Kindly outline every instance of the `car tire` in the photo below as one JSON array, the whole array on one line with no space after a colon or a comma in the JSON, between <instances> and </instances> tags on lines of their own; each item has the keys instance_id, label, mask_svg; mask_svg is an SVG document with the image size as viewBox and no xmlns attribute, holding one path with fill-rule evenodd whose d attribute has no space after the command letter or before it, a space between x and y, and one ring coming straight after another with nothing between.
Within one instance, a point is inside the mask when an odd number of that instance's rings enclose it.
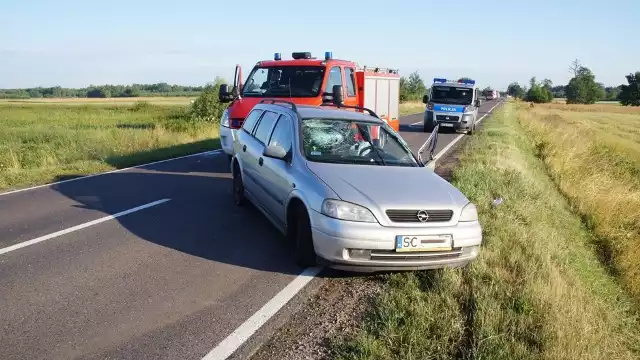
<instances>
[{"instance_id":1,"label":"car tire","mask_svg":"<svg viewBox=\"0 0 640 360\"><path fill-rule=\"evenodd\" d=\"M467 132L468 135L473 135L475 132L475 121L471 126Z\"/></svg>"},{"instance_id":2,"label":"car tire","mask_svg":"<svg viewBox=\"0 0 640 360\"><path fill-rule=\"evenodd\" d=\"M233 157L232 155L227 154L226 157L227 155L227 160L229 164L232 160L233 158Z\"/></svg>"},{"instance_id":3,"label":"car tire","mask_svg":"<svg viewBox=\"0 0 640 360\"><path fill-rule=\"evenodd\" d=\"M296 219L295 226L295 244L296 248L295 255L297 264L302 267L312 267L317 265L317 258L314 247L310 222L308 214L305 208L301 206L296 208L297 215L295 215Z\"/></svg>"},{"instance_id":4,"label":"car tire","mask_svg":"<svg viewBox=\"0 0 640 360\"><path fill-rule=\"evenodd\" d=\"M232 182L233 186L232 190L233 196L234 201L237 206L244 206L246 203L246 198L244 192L244 185L242 180L242 176L240 172L239 166L236 162L233 166L233 180Z\"/></svg>"}]
</instances>

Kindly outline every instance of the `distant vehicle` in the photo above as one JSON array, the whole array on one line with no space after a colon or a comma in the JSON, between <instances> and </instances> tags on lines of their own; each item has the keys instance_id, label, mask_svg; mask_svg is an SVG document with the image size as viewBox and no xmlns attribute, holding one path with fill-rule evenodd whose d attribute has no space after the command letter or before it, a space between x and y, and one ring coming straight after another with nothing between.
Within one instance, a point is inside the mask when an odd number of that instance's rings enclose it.
<instances>
[{"instance_id":1,"label":"distant vehicle","mask_svg":"<svg viewBox=\"0 0 640 360\"><path fill-rule=\"evenodd\" d=\"M479 97L479 92L475 84L475 80L460 80L456 81L439 78L435 78L429 94L423 96L423 102L427 105L425 112L423 126L424 132L431 132L438 123L443 128L450 128L456 131L463 131L470 135L474 133L476 126L478 111L481 104Z\"/></svg>"},{"instance_id":2,"label":"distant vehicle","mask_svg":"<svg viewBox=\"0 0 640 360\"><path fill-rule=\"evenodd\" d=\"M262 100L267 98L288 100L297 104L320 105L324 103L330 103L335 95L335 86L339 85L345 105L371 108L395 130L399 132L399 100L400 78L398 70L373 67L359 67L356 62L334 59L332 52L326 52L324 59L313 58L309 52L293 52L291 60L283 60L280 53L275 53L273 60L259 61L250 72L244 85L242 81L242 68L236 65L233 88L229 90L228 84L221 84L219 94L219 101L230 103L221 118L220 133L221 147L230 159L234 152L233 141L251 109Z\"/></svg>"},{"instance_id":3,"label":"distant vehicle","mask_svg":"<svg viewBox=\"0 0 640 360\"><path fill-rule=\"evenodd\" d=\"M381 270L408 270L463 266L478 257L482 240L482 231L475 206L457 189L425 166L428 162L413 154L404 140L371 110L361 113L351 108L301 105L283 100L264 99L250 111L235 139L232 161L233 197L236 204L241 206L249 202L256 206L278 229L294 243L297 263L304 267L322 264L339 269L370 272ZM421 150L428 147L431 160L437 140L437 126ZM373 140L375 132L384 134L386 141L382 144Z\"/></svg>"},{"instance_id":4,"label":"distant vehicle","mask_svg":"<svg viewBox=\"0 0 640 360\"><path fill-rule=\"evenodd\" d=\"M490 90L486 95L486 99L489 100L493 100L499 98L499 92L495 90Z\"/></svg>"}]
</instances>

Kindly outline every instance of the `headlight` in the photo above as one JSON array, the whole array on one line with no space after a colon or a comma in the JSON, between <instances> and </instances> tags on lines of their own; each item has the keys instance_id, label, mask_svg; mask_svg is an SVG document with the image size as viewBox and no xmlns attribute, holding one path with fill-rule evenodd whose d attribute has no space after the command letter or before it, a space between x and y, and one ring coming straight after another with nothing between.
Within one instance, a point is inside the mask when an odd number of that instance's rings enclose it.
<instances>
[{"instance_id":1,"label":"headlight","mask_svg":"<svg viewBox=\"0 0 640 360\"><path fill-rule=\"evenodd\" d=\"M321 209L321 213L327 216L338 219L350 221L365 222L375 222L377 221L371 211L364 207L351 203L338 200L326 199L323 203Z\"/></svg>"},{"instance_id":2,"label":"headlight","mask_svg":"<svg viewBox=\"0 0 640 360\"><path fill-rule=\"evenodd\" d=\"M473 118L473 115L469 114L469 115L464 114L466 115L463 115L462 121L467 122L471 122Z\"/></svg>"},{"instance_id":3,"label":"headlight","mask_svg":"<svg viewBox=\"0 0 640 360\"><path fill-rule=\"evenodd\" d=\"M220 124L221 122L221 126L227 127L231 126L229 124L229 118L228 109L225 109L222 114Z\"/></svg>"},{"instance_id":4,"label":"headlight","mask_svg":"<svg viewBox=\"0 0 640 360\"><path fill-rule=\"evenodd\" d=\"M461 214L459 220L461 222L466 222L477 221L478 219L478 215L476 207L473 203L469 203L462 209Z\"/></svg>"}]
</instances>

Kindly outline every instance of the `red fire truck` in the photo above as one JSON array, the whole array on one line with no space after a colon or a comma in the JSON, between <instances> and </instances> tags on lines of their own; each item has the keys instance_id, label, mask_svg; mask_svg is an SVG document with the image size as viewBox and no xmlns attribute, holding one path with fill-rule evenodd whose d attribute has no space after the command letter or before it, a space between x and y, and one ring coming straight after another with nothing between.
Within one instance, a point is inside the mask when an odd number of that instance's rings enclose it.
<instances>
[{"instance_id":1,"label":"red fire truck","mask_svg":"<svg viewBox=\"0 0 640 360\"><path fill-rule=\"evenodd\" d=\"M243 84L242 79L242 69L238 64L236 67L233 86L230 90L228 84L221 84L219 91L219 101L231 103L221 117L220 134L221 146L229 156L233 156L233 142L236 130L241 128L245 118L253 107L262 100L270 98L277 99L285 99L299 104L316 105L333 102L334 90L342 93L343 105L365 107L371 109L390 125L394 130L399 131L399 89L400 77L397 70L374 67L359 67L356 63L344 60L334 59L331 52L326 52L324 59L313 58L309 52L294 52L291 60L283 60L280 53L275 53L273 60L261 61L254 66Z\"/></svg>"}]
</instances>

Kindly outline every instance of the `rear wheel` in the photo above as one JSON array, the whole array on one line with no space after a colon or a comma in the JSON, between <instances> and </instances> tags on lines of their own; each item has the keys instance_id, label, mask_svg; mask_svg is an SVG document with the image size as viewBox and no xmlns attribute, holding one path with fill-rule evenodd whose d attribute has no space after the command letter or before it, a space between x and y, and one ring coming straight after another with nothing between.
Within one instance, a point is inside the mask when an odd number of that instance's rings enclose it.
<instances>
[{"instance_id":1,"label":"rear wheel","mask_svg":"<svg viewBox=\"0 0 640 360\"><path fill-rule=\"evenodd\" d=\"M238 206L242 206L246 204L246 200L244 192L244 187L239 167L236 162L233 166L233 197L234 201Z\"/></svg>"},{"instance_id":2,"label":"rear wheel","mask_svg":"<svg viewBox=\"0 0 640 360\"><path fill-rule=\"evenodd\" d=\"M294 235L296 250L295 255L297 264L302 267L311 267L317 265L316 255L313 243L310 221L306 209L302 206L297 206L295 209L296 212L295 217L295 235Z\"/></svg>"}]
</instances>

